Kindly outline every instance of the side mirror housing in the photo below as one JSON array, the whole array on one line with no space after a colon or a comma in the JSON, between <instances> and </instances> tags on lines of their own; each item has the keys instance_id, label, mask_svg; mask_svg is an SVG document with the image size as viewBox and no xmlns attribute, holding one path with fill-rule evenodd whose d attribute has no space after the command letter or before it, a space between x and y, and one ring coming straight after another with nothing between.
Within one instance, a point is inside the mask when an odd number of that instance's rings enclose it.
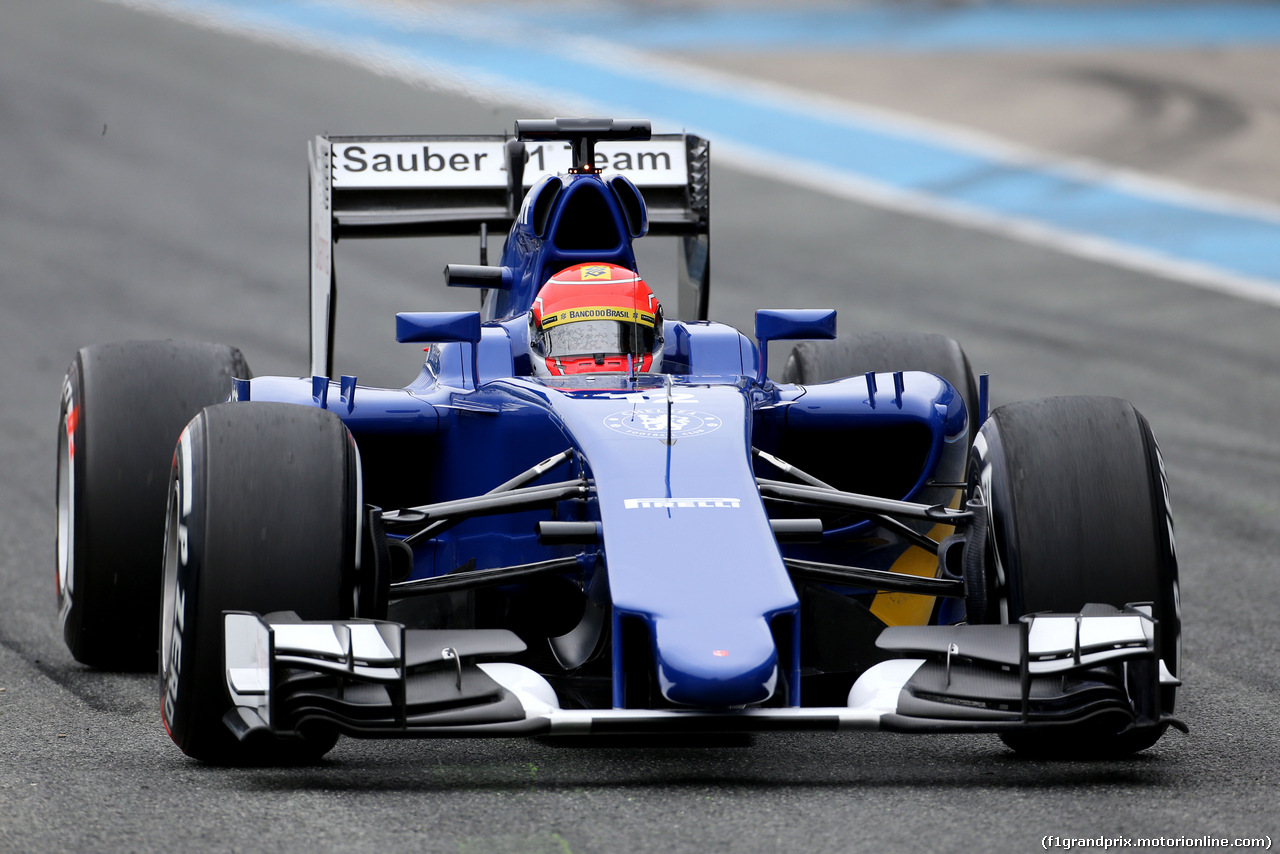
<instances>
[{"instance_id":1,"label":"side mirror housing","mask_svg":"<svg viewBox=\"0 0 1280 854\"><path fill-rule=\"evenodd\" d=\"M482 326L480 312L471 311L467 312L401 312L396 314L396 341L400 343L469 343L471 347L471 368L473 388L479 389L477 345L482 336Z\"/></svg>"},{"instance_id":2,"label":"side mirror housing","mask_svg":"<svg viewBox=\"0 0 1280 854\"><path fill-rule=\"evenodd\" d=\"M454 342L475 344L481 340L481 319L479 311L460 312L401 312L396 314L396 341L400 343L441 343Z\"/></svg>"},{"instance_id":3,"label":"side mirror housing","mask_svg":"<svg viewBox=\"0 0 1280 854\"><path fill-rule=\"evenodd\" d=\"M773 340L827 340L836 338L836 309L760 309L755 314L755 332L761 353L760 372L757 380L762 383L766 381L768 368L768 343Z\"/></svg>"}]
</instances>

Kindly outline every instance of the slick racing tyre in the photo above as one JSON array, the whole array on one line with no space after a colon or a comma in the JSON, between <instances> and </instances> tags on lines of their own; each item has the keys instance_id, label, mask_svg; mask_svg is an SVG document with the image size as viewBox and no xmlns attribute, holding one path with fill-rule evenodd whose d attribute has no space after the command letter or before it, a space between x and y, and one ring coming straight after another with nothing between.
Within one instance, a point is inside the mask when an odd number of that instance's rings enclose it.
<instances>
[{"instance_id":1,"label":"slick racing tyre","mask_svg":"<svg viewBox=\"0 0 1280 854\"><path fill-rule=\"evenodd\" d=\"M162 715L168 734L187 755L214 764L289 764L316 760L332 747L338 736L331 728L305 726L295 737L237 739L222 721L230 706L224 670L224 610L266 613L291 610L304 620L352 618L356 611L354 584L360 545L359 466L355 443L338 417L324 410L287 403L243 402L206 407L184 430L174 456L164 553L163 609L160 623Z\"/></svg>"},{"instance_id":2,"label":"slick racing tyre","mask_svg":"<svg viewBox=\"0 0 1280 854\"><path fill-rule=\"evenodd\" d=\"M90 347L78 351L64 379L59 420L56 501L56 586L59 619L64 639L75 659L90 666L119 670L155 670L157 661L155 623L160 607L161 556L169 473L175 441L184 426L203 406L227 400L235 377L248 378L252 375L240 351L223 345L141 340Z\"/></svg>"},{"instance_id":3,"label":"slick racing tyre","mask_svg":"<svg viewBox=\"0 0 1280 854\"><path fill-rule=\"evenodd\" d=\"M809 384L862 375L869 371L922 371L935 374L947 381L962 394L972 425L977 413L977 384L967 356L956 341L940 334L902 331L890 333L863 333L830 341L806 341L796 344L783 370L782 382Z\"/></svg>"},{"instance_id":4,"label":"slick racing tyre","mask_svg":"<svg viewBox=\"0 0 1280 854\"><path fill-rule=\"evenodd\" d=\"M1125 400L1097 397L1063 397L1014 403L995 409L975 440L970 467L971 493L982 496L990 511L984 621L1015 623L1022 615L1044 611L1077 614L1088 602L1120 607L1130 603L1151 602L1156 625L1156 650L1173 674L1179 672L1180 620L1177 564L1167 483L1160 453L1147 420ZM1164 726L1119 732L1107 724L1087 724L1001 735L1006 744L1022 754L1079 758L1124 756L1153 745L1163 733ZM1176 688L1164 686L1160 698L1163 713L1173 712Z\"/></svg>"}]
</instances>

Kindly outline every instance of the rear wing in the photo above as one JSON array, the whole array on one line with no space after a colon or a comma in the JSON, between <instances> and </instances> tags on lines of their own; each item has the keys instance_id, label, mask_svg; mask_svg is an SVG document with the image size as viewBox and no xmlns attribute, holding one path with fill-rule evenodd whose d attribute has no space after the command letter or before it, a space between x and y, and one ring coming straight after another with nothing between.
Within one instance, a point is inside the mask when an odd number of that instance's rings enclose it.
<instances>
[{"instance_id":1,"label":"rear wing","mask_svg":"<svg viewBox=\"0 0 1280 854\"><path fill-rule=\"evenodd\" d=\"M311 375L329 377L332 373L336 296L333 249L341 239L477 234L480 239L480 264L487 264L487 239L490 231L507 232L515 221L526 190L545 175L567 172L573 164L570 143L555 141L520 141L509 135L417 135L413 136L318 136L308 147L310 175L310 287ZM595 146L595 165L603 171L624 174L641 189L648 209L649 235L679 237L677 318L687 320L707 319L709 288L709 142L691 134L654 134L650 140L600 141Z\"/></svg>"}]
</instances>

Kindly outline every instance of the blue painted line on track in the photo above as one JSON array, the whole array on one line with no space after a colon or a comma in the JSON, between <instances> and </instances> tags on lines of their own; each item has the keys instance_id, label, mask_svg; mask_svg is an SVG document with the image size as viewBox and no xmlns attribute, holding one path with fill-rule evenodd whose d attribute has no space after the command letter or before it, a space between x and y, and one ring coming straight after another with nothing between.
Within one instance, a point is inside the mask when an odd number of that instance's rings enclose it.
<instances>
[{"instance_id":1,"label":"blue painted line on track","mask_svg":"<svg viewBox=\"0 0 1280 854\"><path fill-rule=\"evenodd\" d=\"M965 7L901 4L836 8L639 10L615 7L575 10L571 25L626 44L653 49L701 49L734 48L775 49L827 47L900 51L1069 49L1111 47L1156 48L1280 43L1280 5L1269 3L1189 3L1149 2L1109 6L996 4ZM511 19L542 26L571 24L562 10L538 5L504 4L496 13Z\"/></svg>"},{"instance_id":2,"label":"blue painted line on track","mask_svg":"<svg viewBox=\"0 0 1280 854\"><path fill-rule=\"evenodd\" d=\"M688 82L633 73L621 64L587 62L563 50L548 51L537 44L515 45L463 27L463 35L422 24L383 18L360 8L305 0L187 0L188 7L223 11L262 24L281 26L331 44L358 46L376 45L431 65L445 64L474 75L520 81L543 91L567 93L616 110L615 114L653 117L658 130L684 127L711 138L814 166L835 176L848 176L1001 217L1016 219L1155 253L1162 258L1206 265L1228 274L1280 283L1280 217L1253 216L1141 193L1103 180L1092 180L1058 170L1022 166L845 115L840 116L744 91L710 90Z\"/></svg>"}]
</instances>

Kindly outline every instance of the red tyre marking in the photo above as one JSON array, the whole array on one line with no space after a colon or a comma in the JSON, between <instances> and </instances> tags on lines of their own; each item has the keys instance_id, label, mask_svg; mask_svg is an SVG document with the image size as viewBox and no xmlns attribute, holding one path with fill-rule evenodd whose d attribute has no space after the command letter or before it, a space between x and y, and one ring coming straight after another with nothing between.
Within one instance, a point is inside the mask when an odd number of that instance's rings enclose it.
<instances>
[{"instance_id":1,"label":"red tyre marking","mask_svg":"<svg viewBox=\"0 0 1280 854\"><path fill-rule=\"evenodd\" d=\"M68 440L69 459L73 461L75 454L75 450L74 437L79 417L79 410L77 406L73 405L67 410L66 421L66 429Z\"/></svg>"}]
</instances>

